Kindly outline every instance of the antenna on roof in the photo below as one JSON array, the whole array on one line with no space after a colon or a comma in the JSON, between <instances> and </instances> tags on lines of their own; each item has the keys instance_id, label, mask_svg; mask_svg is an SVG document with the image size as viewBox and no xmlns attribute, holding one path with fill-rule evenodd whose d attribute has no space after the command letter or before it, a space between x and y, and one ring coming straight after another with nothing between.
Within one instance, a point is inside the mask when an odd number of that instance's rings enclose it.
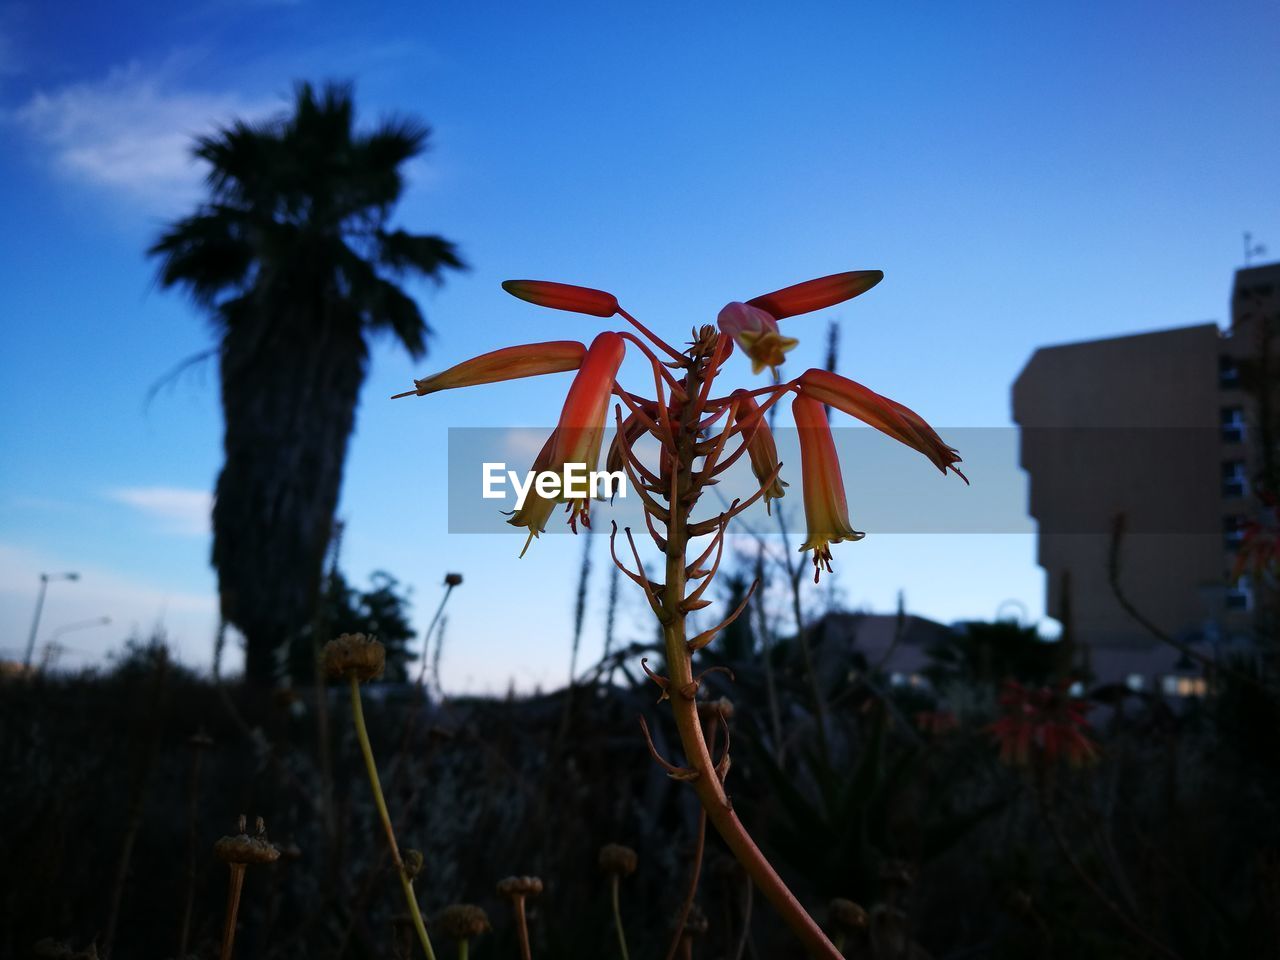
<instances>
[{"instance_id":1,"label":"antenna on roof","mask_svg":"<svg viewBox=\"0 0 1280 960\"><path fill-rule=\"evenodd\" d=\"M1244 267L1249 267L1253 258L1262 256L1266 254L1267 250L1266 246L1259 242L1254 242L1253 236L1250 231L1245 231L1243 235L1244 253Z\"/></svg>"}]
</instances>

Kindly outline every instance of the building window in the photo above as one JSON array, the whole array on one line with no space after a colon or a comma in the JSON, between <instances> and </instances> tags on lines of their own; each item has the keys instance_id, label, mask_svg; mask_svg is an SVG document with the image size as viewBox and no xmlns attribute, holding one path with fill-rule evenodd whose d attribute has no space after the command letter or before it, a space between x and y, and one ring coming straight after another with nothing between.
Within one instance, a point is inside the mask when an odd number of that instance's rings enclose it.
<instances>
[{"instance_id":1,"label":"building window","mask_svg":"<svg viewBox=\"0 0 1280 960\"><path fill-rule=\"evenodd\" d=\"M1224 549L1229 553L1234 553L1239 550L1244 537L1245 518L1241 515L1230 515L1223 518Z\"/></svg>"},{"instance_id":2,"label":"building window","mask_svg":"<svg viewBox=\"0 0 1280 960\"><path fill-rule=\"evenodd\" d=\"M1207 680L1203 677L1197 677L1173 675L1166 675L1161 678L1161 690L1166 696L1191 697L1205 697L1208 692Z\"/></svg>"},{"instance_id":3,"label":"building window","mask_svg":"<svg viewBox=\"0 0 1280 960\"><path fill-rule=\"evenodd\" d=\"M1224 389L1234 389L1240 387L1240 378L1239 369L1234 358L1226 355L1219 355L1219 388Z\"/></svg>"},{"instance_id":4,"label":"building window","mask_svg":"<svg viewBox=\"0 0 1280 960\"><path fill-rule=\"evenodd\" d=\"M1141 674L1134 673L1127 676L1126 681L1126 686L1131 690L1137 692L1142 691L1145 685L1145 677Z\"/></svg>"},{"instance_id":5,"label":"building window","mask_svg":"<svg viewBox=\"0 0 1280 960\"><path fill-rule=\"evenodd\" d=\"M1227 611L1249 611L1252 606L1252 594L1251 585L1247 576L1242 576L1235 583L1229 586L1224 597L1224 606Z\"/></svg>"},{"instance_id":6,"label":"building window","mask_svg":"<svg viewBox=\"0 0 1280 960\"><path fill-rule=\"evenodd\" d=\"M1243 460L1231 460L1222 462L1222 497L1227 498L1240 498L1244 496L1246 488L1245 465Z\"/></svg>"},{"instance_id":7,"label":"building window","mask_svg":"<svg viewBox=\"0 0 1280 960\"><path fill-rule=\"evenodd\" d=\"M1186 697L1204 697L1207 692L1207 680L1203 677L1184 677L1177 678L1177 691L1179 696Z\"/></svg>"},{"instance_id":8,"label":"building window","mask_svg":"<svg viewBox=\"0 0 1280 960\"><path fill-rule=\"evenodd\" d=\"M1242 443L1245 438L1245 425L1243 408L1239 406L1222 407L1220 413L1221 439L1223 443L1233 444Z\"/></svg>"}]
</instances>

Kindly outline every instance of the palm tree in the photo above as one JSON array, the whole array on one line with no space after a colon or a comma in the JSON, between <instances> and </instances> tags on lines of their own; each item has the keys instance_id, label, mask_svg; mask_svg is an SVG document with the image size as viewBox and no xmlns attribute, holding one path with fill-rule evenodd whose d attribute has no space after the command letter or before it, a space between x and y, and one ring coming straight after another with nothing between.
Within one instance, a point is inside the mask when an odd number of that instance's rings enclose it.
<instances>
[{"instance_id":1,"label":"palm tree","mask_svg":"<svg viewBox=\"0 0 1280 960\"><path fill-rule=\"evenodd\" d=\"M308 628L317 606L323 561L329 542L359 390L366 373L369 334L387 331L416 358L423 356L430 329L417 305L397 283L416 275L440 282L445 269L464 267L452 244L438 236L412 234L390 226L391 214L404 188L401 165L426 149L430 128L411 120L391 119L366 134L355 131L351 87L328 83L319 91L303 83L297 87L292 113L257 125L239 121L196 141L193 154L208 165L208 196L191 215L171 223L147 253L160 259L159 284L183 287L210 316L218 333L225 458L214 501L212 562L218 573L222 616L246 638L246 676L252 683L271 680L291 639Z\"/></svg>"}]
</instances>

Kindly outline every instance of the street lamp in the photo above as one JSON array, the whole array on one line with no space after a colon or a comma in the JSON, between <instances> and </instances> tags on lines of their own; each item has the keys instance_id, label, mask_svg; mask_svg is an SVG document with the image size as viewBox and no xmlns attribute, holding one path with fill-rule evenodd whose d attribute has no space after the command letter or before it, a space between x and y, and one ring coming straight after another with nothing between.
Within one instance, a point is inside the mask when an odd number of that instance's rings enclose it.
<instances>
[{"instance_id":1,"label":"street lamp","mask_svg":"<svg viewBox=\"0 0 1280 960\"><path fill-rule=\"evenodd\" d=\"M37 633L48 583L52 580L62 580L75 581L79 579L79 574L75 572L66 572L56 574L40 573L40 586L31 629L23 661L24 671L30 668Z\"/></svg>"},{"instance_id":2,"label":"street lamp","mask_svg":"<svg viewBox=\"0 0 1280 960\"><path fill-rule=\"evenodd\" d=\"M108 615L61 625L49 633L46 643L53 644L59 638L67 633L86 628L109 625L112 621Z\"/></svg>"}]
</instances>

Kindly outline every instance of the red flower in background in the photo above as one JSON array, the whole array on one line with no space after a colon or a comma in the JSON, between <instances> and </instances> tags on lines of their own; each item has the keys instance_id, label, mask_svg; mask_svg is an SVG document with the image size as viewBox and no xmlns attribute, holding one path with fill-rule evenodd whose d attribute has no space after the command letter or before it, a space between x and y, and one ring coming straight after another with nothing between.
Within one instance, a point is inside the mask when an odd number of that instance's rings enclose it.
<instances>
[{"instance_id":1,"label":"red flower in background","mask_svg":"<svg viewBox=\"0 0 1280 960\"><path fill-rule=\"evenodd\" d=\"M1090 705L1068 693L1069 682L1064 681L1053 687L1028 688L1013 680L1006 680L998 700L1004 715L987 728L1000 747L1000 760L1011 765L1026 766L1034 761L1051 765L1064 756L1074 768L1094 761L1098 755L1096 747L1086 734L1089 725L1084 713Z\"/></svg>"},{"instance_id":2,"label":"red flower in background","mask_svg":"<svg viewBox=\"0 0 1280 960\"><path fill-rule=\"evenodd\" d=\"M1265 573L1280 574L1280 501L1273 495L1264 493L1261 498L1265 509L1260 512L1260 518L1247 521L1243 526L1243 535L1231 575L1232 582L1247 573L1258 579Z\"/></svg>"},{"instance_id":3,"label":"red flower in background","mask_svg":"<svg viewBox=\"0 0 1280 960\"><path fill-rule=\"evenodd\" d=\"M917 712L914 718L917 729L926 734L934 736L942 736L959 728L959 721L955 714L948 710L938 710L934 711L923 711Z\"/></svg>"}]
</instances>

